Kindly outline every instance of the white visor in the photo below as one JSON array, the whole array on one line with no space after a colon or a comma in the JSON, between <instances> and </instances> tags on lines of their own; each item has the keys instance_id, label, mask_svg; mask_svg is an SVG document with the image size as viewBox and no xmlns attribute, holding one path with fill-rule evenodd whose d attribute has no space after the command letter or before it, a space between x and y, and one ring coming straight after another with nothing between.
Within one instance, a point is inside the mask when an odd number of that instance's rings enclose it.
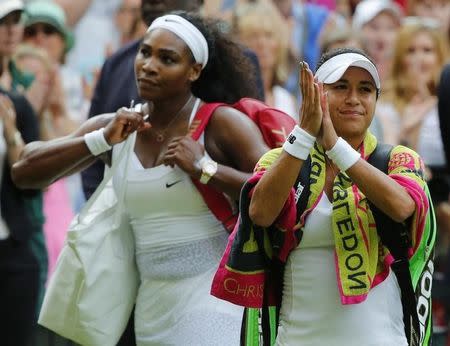
<instances>
[{"instance_id":1,"label":"white visor","mask_svg":"<svg viewBox=\"0 0 450 346\"><path fill-rule=\"evenodd\" d=\"M377 69L373 63L363 55L356 53L345 53L334 56L321 65L320 68L316 71L315 76L319 82L326 84L331 84L337 82L343 75L349 67L353 66L362 68L369 72L372 77L376 87L379 90L381 86L380 80Z\"/></svg>"}]
</instances>

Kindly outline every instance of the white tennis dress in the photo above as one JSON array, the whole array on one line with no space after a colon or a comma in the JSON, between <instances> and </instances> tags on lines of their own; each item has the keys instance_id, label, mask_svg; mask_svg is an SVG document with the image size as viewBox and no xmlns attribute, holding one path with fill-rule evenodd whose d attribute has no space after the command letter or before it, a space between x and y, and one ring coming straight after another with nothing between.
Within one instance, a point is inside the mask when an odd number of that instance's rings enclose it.
<instances>
[{"instance_id":1,"label":"white tennis dress","mask_svg":"<svg viewBox=\"0 0 450 346\"><path fill-rule=\"evenodd\" d=\"M243 310L239 307L218 299L210 295L211 282L226 245L228 235L220 223L210 211L188 175L180 169L163 166L145 169L133 152L129 171L127 175L127 187L125 197L125 207L129 214L135 238L136 258L141 280L135 308L135 326L137 345L239 345L239 336ZM122 143L113 148L113 159L119 153ZM114 179L122 179L125 162Z\"/></svg>"}]
</instances>

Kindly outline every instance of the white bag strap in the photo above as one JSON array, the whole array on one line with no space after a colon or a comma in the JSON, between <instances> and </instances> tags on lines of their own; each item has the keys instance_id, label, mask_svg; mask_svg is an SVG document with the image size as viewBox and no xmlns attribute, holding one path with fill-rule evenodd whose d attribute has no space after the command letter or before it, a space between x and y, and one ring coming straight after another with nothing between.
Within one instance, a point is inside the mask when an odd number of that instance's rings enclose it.
<instances>
[{"instance_id":1,"label":"white bag strap","mask_svg":"<svg viewBox=\"0 0 450 346\"><path fill-rule=\"evenodd\" d=\"M92 206L98 198L103 190L107 184L112 178L116 172L121 161L126 157L126 166L124 180L123 178L117 193L118 202L120 207L119 210L122 207L126 184L126 173L128 172L128 168L131 155L131 151L134 150L134 146L137 132L135 131L127 138L116 159L112 161L112 166L106 172L102 181L99 185L95 191L86 203L80 212L78 216L78 220L83 220L86 215Z\"/></svg>"}]
</instances>

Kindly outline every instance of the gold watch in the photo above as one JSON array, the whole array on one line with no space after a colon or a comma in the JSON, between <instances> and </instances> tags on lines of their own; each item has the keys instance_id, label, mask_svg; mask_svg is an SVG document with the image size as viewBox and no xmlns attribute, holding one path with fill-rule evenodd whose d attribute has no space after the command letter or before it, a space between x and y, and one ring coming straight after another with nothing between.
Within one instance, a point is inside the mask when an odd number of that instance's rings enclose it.
<instances>
[{"instance_id":1,"label":"gold watch","mask_svg":"<svg viewBox=\"0 0 450 346\"><path fill-rule=\"evenodd\" d=\"M197 164L199 168L200 168L202 172L201 176L199 180L201 184L207 184L212 177L216 174L218 168L218 164L205 154L198 162Z\"/></svg>"}]
</instances>

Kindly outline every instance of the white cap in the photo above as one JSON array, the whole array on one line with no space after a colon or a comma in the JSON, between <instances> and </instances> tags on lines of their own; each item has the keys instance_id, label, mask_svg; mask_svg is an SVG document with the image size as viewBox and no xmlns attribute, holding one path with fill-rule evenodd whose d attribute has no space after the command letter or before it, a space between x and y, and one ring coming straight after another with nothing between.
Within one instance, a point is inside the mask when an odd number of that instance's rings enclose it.
<instances>
[{"instance_id":1,"label":"white cap","mask_svg":"<svg viewBox=\"0 0 450 346\"><path fill-rule=\"evenodd\" d=\"M353 66L362 68L369 72L373 79L377 89L380 89L381 85L380 80L377 69L373 63L369 59L362 55L357 53L345 53L334 56L322 64L316 71L315 76L319 82L326 84L331 84L337 82L343 75L349 67Z\"/></svg>"},{"instance_id":2,"label":"white cap","mask_svg":"<svg viewBox=\"0 0 450 346\"><path fill-rule=\"evenodd\" d=\"M21 11L24 9L24 5L22 1L20 0L0 0L0 19L4 18L6 16L11 13L15 11Z\"/></svg>"},{"instance_id":3,"label":"white cap","mask_svg":"<svg viewBox=\"0 0 450 346\"><path fill-rule=\"evenodd\" d=\"M386 11L390 13L400 21L403 15L402 11L398 5L394 2L390 0L361 0L356 7L353 17L352 26L353 24L353 29L358 30L373 19L379 14L384 11Z\"/></svg>"}]
</instances>

